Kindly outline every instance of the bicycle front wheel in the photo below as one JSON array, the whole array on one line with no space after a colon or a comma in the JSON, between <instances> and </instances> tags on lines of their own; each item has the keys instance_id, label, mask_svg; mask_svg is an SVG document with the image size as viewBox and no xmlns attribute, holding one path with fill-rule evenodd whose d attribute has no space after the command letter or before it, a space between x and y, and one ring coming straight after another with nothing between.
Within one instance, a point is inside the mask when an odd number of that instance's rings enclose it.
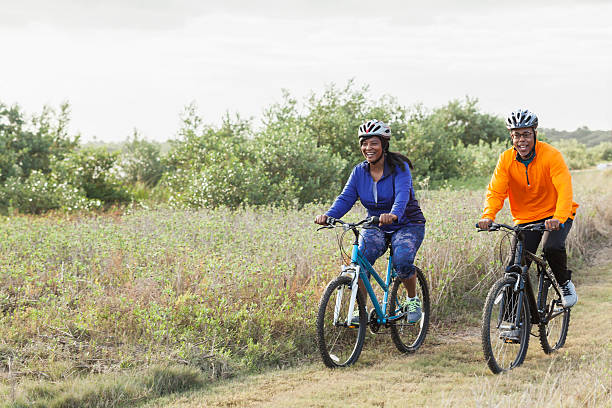
<instances>
[{"instance_id":1,"label":"bicycle front wheel","mask_svg":"<svg viewBox=\"0 0 612 408\"><path fill-rule=\"evenodd\" d=\"M420 269L416 267L416 275L417 279L416 290L416 294L421 302L421 318L416 322L410 322L407 315L399 319L390 321L390 331L393 342L399 351L405 353L413 353L423 344L428 330L430 314L430 301L427 283L424 275ZM408 297L408 293L406 288L400 279L395 279L391 294L389 306L390 313L389 314L390 318L407 312L401 308L403 303Z\"/></svg>"},{"instance_id":2,"label":"bicycle front wheel","mask_svg":"<svg viewBox=\"0 0 612 408\"><path fill-rule=\"evenodd\" d=\"M490 289L484 305L482 320L482 344L484 356L491 371L495 374L509 370L520 365L524 360L528 347L531 322L528 302L525 294L520 298L518 292L514 292L515 278L505 277L496 282ZM519 308L519 298L522 299L520 307L520 318L516 319Z\"/></svg>"},{"instance_id":3,"label":"bicycle front wheel","mask_svg":"<svg viewBox=\"0 0 612 408\"><path fill-rule=\"evenodd\" d=\"M358 291L354 309L359 311L358 323L352 322L353 316L348 317L352 279L347 276L340 276L329 283L320 301L316 324L319 350L325 365L331 368L348 366L357 361L362 349L366 331L367 319L364 299Z\"/></svg>"},{"instance_id":4,"label":"bicycle front wheel","mask_svg":"<svg viewBox=\"0 0 612 408\"><path fill-rule=\"evenodd\" d=\"M539 306L549 318L546 324L539 324L540 343L543 350L547 355L564 346L568 331L570 319L570 309L563 308L562 304L562 300L560 296L555 290L550 281L545 279L541 295L541 298L545 303Z\"/></svg>"}]
</instances>

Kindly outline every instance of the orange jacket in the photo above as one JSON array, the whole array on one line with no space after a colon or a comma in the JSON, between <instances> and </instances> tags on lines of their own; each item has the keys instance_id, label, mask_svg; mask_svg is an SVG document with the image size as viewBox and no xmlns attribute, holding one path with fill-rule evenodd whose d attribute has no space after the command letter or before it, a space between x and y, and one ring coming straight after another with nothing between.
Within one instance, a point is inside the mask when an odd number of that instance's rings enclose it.
<instances>
[{"instance_id":1,"label":"orange jacket","mask_svg":"<svg viewBox=\"0 0 612 408\"><path fill-rule=\"evenodd\" d=\"M501 154L490 182L487 188L487 192L484 211L482 217L494 220L497 213L503 206L505 198L509 198L510 208L515 224L521 224L540 220L551 216L563 223L569 218L574 218L578 205L573 200L571 176L562 156L558 150L546 143L536 140L535 150L536 154L533 160L527 167L516 159L517 152L512 147Z\"/></svg>"}]
</instances>

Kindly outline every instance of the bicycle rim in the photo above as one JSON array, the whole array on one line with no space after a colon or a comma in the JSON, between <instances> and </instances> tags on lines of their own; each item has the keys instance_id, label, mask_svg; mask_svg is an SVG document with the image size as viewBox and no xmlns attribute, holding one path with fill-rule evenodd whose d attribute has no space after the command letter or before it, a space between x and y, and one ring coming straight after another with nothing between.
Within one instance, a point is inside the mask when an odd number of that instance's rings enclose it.
<instances>
[{"instance_id":1,"label":"bicycle rim","mask_svg":"<svg viewBox=\"0 0 612 408\"><path fill-rule=\"evenodd\" d=\"M541 298L546 300L542 308L547 315L552 311L552 318L545 324L539 324L540 343L544 352L548 354L562 347L565 342L568 330L570 319L570 310L563 308L560 297L554 289L549 281L545 281L542 291Z\"/></svg>"},{"instance_id":2,"label":"bicycle rim","mask_svg":"<svg viewBox=\"0 0 612 408\"><path fill-rule=\"evenodd\" d=\"M330 282L325 291L320 301L316 324L319 350L325 365L331 368L348 366L356 362L363 346L367 321L364 303L360 293L357 294L357 300L354 308L359 311L359 325L347 325L347 321L351 291L351 278L347 276L341 276Z\"/></svg>"},{"instance_id":3,"label":"bicycle rim","mask_svg":"<svg viewBox=\"0 0 612 408\"><path fill-rule=\"evenodd\" d=\"M416 295L421 301L422 315L420 320L415 323L408 322L406 317L396 320L390 322L390 330L392 339L398 350L404 353L410 353L414 352L423 344L428 330L430 314L430 303L428 287L426 280L421 270L416 268L417 283L416 288ZM395 279L393 286L389 306L389 315L392 316L400 314L404 312L400 306L408 296L407 288L399 279Z\"/></svg>"},{"instance_id":4,"label":"bicycle rim","mask_svg":"<svg viewBox=\"0 0 612 408\"><path fill-rule=\"evenodd\" d=\"M495 374L509 370L522 364L528 347L530 328L530 321L529 308L526 296L522 296L521 315L518 328L513 327L517 316L519 294L512 291L515 283L515 278L502 278L496 282L490 290L484 305L482 323L482 343L484 355L490 369Z\"/></svg>"}]
</instances>

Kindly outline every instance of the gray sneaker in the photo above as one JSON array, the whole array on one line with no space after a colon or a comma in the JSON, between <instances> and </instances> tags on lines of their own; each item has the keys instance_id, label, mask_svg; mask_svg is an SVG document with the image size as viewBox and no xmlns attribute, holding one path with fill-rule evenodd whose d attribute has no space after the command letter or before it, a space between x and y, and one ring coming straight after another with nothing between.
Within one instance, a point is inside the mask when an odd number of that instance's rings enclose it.
<instances>
[{"instance_id":1,"label":"gray sneaker","mask_svg":"<svg viewBox=\"0 0 612 408\"><path fill-rule=\"evenodd\" d=\"M417 297L410 299L406 299L402 304L402 310L407 312L407 321L410 323L415 323L419 321L422 317L422 313L421 302Z\"/></svg>"},{"instance_id":2,"label":"gray sneaker","mask_svg":"<svg viewBox=\"0 0 612 408\"><path fill-rule=\"evenodd\" d=\"M574 284L571 280L569 280L562 285L561 284L562 300L562 304L564 308L569 308L575 305L578 299Z\"/></svg>"}]
</instances>

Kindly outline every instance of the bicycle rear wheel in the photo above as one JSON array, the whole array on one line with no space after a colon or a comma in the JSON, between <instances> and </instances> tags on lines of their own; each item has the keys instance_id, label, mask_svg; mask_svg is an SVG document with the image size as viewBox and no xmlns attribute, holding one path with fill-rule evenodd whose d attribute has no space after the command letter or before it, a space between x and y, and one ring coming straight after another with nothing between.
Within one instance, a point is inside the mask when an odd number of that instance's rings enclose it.
<instances>
[{"instance_id":1,"label":"bicycle rear wheel","mask_svg":"<svg viewBox=\"0 0 612 408\"><path fill-rule=\"evenodd\" d=\"M524 360L528 347L531 322L530 321L529 307L525 293L522 297L520 318L518 322L518 327L515 327L516 318L519 304L519 293L513 290L516 280L510 277L504 277L496 282L491 288L484 304L482 322L482 343L484 356L491 371L496 374L509 370L520 365Z\"/></svg>"},{"instance_id":2,"label":"bicycle rear wheel","mask_svg":"<svg viewBox=\"0 0 612 408\"><path fill-rule=\"evenodd\" d=\"M430 301L427 283L424 275L420 269L416 268L417 283L416 288L416 295L421 300L422 317L417 323L408 323L406 315L402 318L390 322L390 332L393 341L398 350L404 353L413 353L423 344L428 330L430 314ZM409 296L407 290L400 279L395 279L393 286L389 305L390 317L403 313L400 306L404 300Z\"/></svg>"},{"instance_id":3,"label":"bicycle rear wheel","mask_svg":"<svg viewBox=\"0 0 612 408\"><path fill-rule=\"evenodd\" d=\"M545 324L539 324L539 334L541 347L546 354L550 354L564 345L568 331L570 319L570 309L564 309L562 305L562 299L554 289L550 280L546 279L543 286L541 297L544 304L540 305L540 310L544 310L547 316L550 315L550 320Z\"/></svg>"},{"instance_id":4,"label":"bicycle rear wheel","mask_svg":"<svg viewBox=\"0 0 612 408\"><path fill-rule=\"evenodd\" d=\"M366 332L367 318L364 299L358 291L355 307L359 312L359 325L347 324L348 313L350 300L352 279L347 276L340 276L329 283L320 301L316 324L319 350L325 365L331 368L348 366L357 361L362 349Z\"/></svg>"}]
</instances>

